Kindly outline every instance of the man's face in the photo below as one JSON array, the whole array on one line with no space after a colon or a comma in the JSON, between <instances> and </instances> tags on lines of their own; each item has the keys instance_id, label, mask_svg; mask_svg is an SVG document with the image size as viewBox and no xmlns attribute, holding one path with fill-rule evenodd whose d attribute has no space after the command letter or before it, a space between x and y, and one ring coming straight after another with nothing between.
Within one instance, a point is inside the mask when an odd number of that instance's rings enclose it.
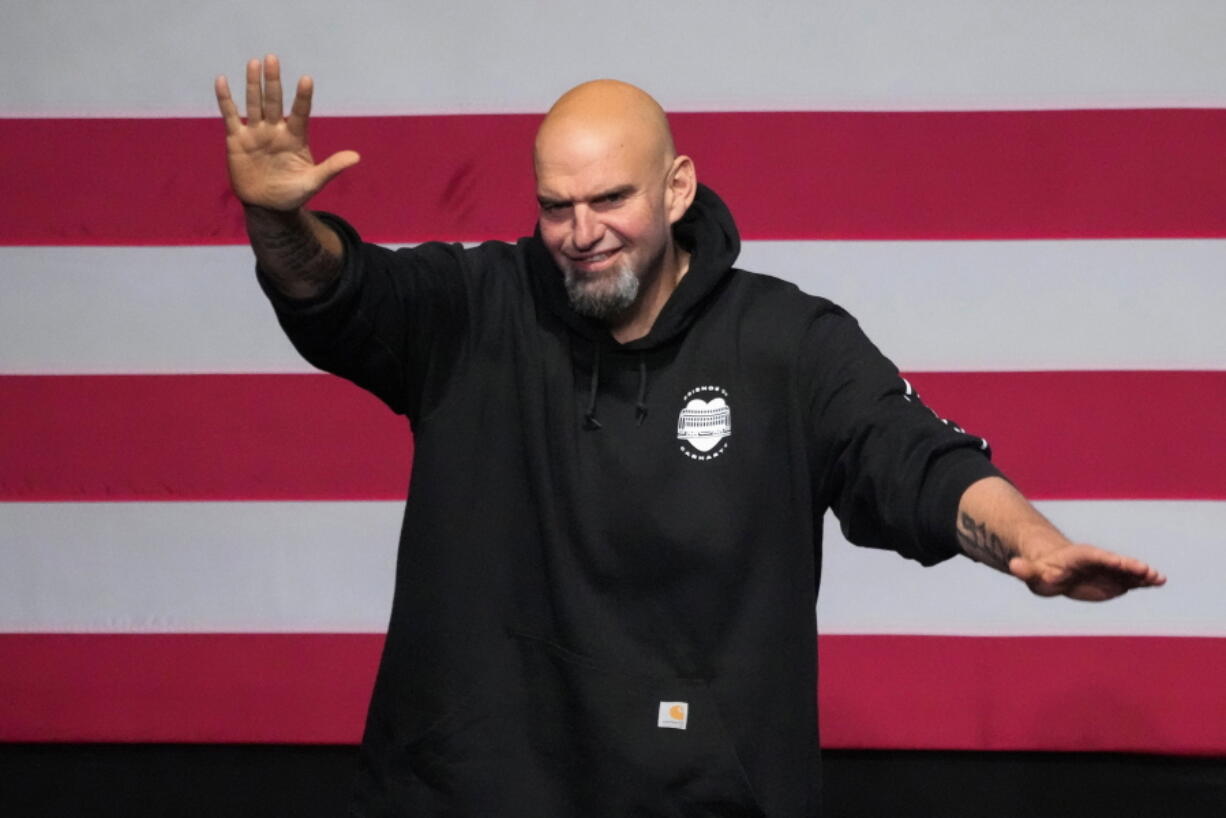
<instances>
[{"instance_id":1,"label":"man's face","mask_svg":"<svg viewBox=\"0 0 1226 818\"><path fill-rule=\"evenodd\" d=\"M632 141L588 134L573 134L570 138L556 137L539 146L536 163L540 231L543 241L563 274L572 305L581 313L606 320L625 313L634 302L641 288L658 276L671 239L671 226L665 203L666 178L670 170L659 155L634 146Z\"/></svg>"}]
</instances>

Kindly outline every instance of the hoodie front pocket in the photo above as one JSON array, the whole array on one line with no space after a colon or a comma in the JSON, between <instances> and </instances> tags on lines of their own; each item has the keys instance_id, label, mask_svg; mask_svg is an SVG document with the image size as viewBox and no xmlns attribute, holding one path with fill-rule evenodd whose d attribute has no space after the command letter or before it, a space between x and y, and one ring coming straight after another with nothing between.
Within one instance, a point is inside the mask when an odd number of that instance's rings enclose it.
<instances>
[{"instance_id":1,"label":"hoodie front pocket","mask_svg":"<svg viewBox=\"0 0 1226 818\"><path fill-rule=\"evenodd\" d=\"M653 816L743 818L764 818L705 680L658 678L608 667L548 640L513 632L524 680L517 711L531 755L548 770L552 785L566 791L577 812L586 816Z\"/></svg>"}]
</instances>

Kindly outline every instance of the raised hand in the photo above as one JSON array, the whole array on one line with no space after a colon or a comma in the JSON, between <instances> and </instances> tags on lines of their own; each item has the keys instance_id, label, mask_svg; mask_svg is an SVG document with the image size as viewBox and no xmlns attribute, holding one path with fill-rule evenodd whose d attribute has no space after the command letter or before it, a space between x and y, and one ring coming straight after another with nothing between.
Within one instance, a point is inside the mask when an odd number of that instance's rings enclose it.
<instances>
[{"instance_id":1,"label":"raised hand","mask_svg":"<svg viewBox=\"0 0 1226 818\"><path fill-rule=\"evenodd\" d=\"M1043 554L1039 558L1013 557L1008 564L1009 572L1026 583L1033 592L1041 596L1063 595L1083 601L1102 601L1116 597L1131 589L1164 585L1166 578L1144 562L1087 545L1069 544Z\"/></svg>"},{"instance_id":2,"label":"raised hand","mask_svg":"<svg viewBox=\"0 0 1226 818\"><path fill-rule=\"evenodd\" d=\"M300 77L289 116L283 117L283 97L278 58L270 54L262 61L253 59L246 65L246 96L247 122L243 123L224 76L216 77L215 88L218 106L225 123L228 167L233 191L242 203L279 211L294 211L301 207L339 173L357 163L361 157L353 150L341 151L316 164L309 149L308 130L313 84L309 76Z\"/></svg>"}]
</instances>

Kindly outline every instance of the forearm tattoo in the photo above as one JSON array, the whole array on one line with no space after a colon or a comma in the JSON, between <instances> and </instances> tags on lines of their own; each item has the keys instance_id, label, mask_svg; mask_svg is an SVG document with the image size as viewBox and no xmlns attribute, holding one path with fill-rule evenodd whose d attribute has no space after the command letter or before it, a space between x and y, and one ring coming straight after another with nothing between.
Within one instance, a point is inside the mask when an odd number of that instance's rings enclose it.
<instances>
[{"instance_id":1,"label":"forearm tattoo","mask_svg":"<svg viewBox=\"0 0 1226 818\"><path fill-rule=\"evenodd\" d=\"M305 297L319 293L340 274L342 260L326 250L307 225L298 216L257 210L248 213L247 226L252 245L263 269L279 290L293 297Z\"/></svg>"},{"instance_id":2,"label":"forearm tattoo","mask_svg":"<svg viewBox=\"0 0 1226 818\"><path fill-rule=\"evenodd\" d=\"M976 521L971 515L961 512L957 529L958 540L963 552L973 559L1002 571L1008 572L1008 563L1014 555L998 535L988 529L985 523Z\"/></svg>"}]
</instances>

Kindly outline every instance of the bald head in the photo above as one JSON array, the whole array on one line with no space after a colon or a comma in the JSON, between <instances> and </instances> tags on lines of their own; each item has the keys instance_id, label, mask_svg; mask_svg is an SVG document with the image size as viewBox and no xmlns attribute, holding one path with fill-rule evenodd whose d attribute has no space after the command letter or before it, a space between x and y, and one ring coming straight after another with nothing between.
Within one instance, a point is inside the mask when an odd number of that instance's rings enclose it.
<instances>
[{"instance_id":1,"label":"bald head","mask_svg":"<svg viewBox=\"0 0 1226 818\"><path fill-rule=\"evenodd\" d=\"M625 152L635 161L665 169L677 157L665 112L651 96L635 86L617 80L601 79L581 84L563 94L548 112L538 131L534 147L534 164L539 178L543 166L576 159L576 154L587 154L591 160L614 151Z\"/></svg>"}]
</instances>

